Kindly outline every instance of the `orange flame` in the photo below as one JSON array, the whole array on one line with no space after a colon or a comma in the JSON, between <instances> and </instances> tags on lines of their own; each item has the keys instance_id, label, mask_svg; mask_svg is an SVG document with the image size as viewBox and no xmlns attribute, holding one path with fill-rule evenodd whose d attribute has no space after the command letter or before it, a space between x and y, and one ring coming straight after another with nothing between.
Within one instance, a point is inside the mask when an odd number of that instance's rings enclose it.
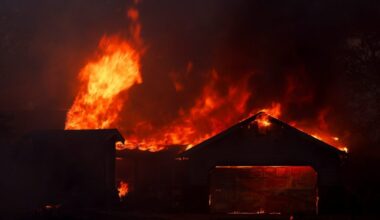
<instances>
[{"instance_id":1,"label":"orange flame","mask_svg":"<svg viewBox=\"0 0 380 220\"><path fill-rule=\"evenodd\" d=\"M261 110L262 112L266 112L265 113L274 117L277 118L281 116L281 104L277 102L272 102L271 108L266 108Z\"/></svg>"},{"instance_id":2,"label":"orange flame","mask_svg":"<svg viewBox=\"0 0 380 220\"><path fill-rule=\"evenodd\" d=\"M266 108L261 110L261 112L265 112L267 114L262 114L257 117L254 122L257 123L260 132L261 131L265 131L264 129L270 126L272 124L270 123L268 115L278 118L281 114L281 104L276 102L273 102L271 108Z\"/></svg>"},{"instance_id":3,"label":"orange flame","mask_svg":"<svg viewBox=\"0 0 380 220\"><path fill-rule=\"evenodd\" d=\"M128 183L123 181L120 181L118 189L118 195L120 199L124 198L127 195L129 191Z\"/></svg>"},{"instance_id":4,"label":"orange flame","mask_svg":"<svg viewBox=\"0 0 380 220\"><path fill-rule=\"evenodd\" d=\"M214 69L211 73L211 79L203 88L201 95L196 100L193 106L187 110L181 110L178 114L178 118L173 121L162 128L154 130L150 123L143 122L136 126L136 131L134 136L129 136L123 148L133 149L136 148L142 150L156 151L164 149L166 145L185 145L186 149L190 148L195 145L225 129L237 122L241 116L245 114L248 100L251 94L248 90L247 80L243 79L235 84L228 87L225 95L217 90L217 84L224 80L220 77ZM145 136L139 136L139 134L149 134ZM118 149L124 149L120 147Z\"/></svg>"},{"instance_id":5,"label":"orange flame","mask_svg":"<svg viewBox=\"0 0 380 220\"><path fill-rule=\"evenodd\" d=\"M255 119L254 123L255 121L258 125L260 131L261 130L265 128L270 126L271 125L271 121L270 123L268 115L260 115Z\"/></svg>"},{"instance_id":6,"label":"orange flame","mask_svg":"<svg viewBox=\"0 0 380 220\"><path fill-rule=\"evenodd\" d=\"M103 37L99 45L102 55L98 60L88 63L81 71L79 77L82 83L82 86L71 108L68 112L65 129L91 129L108 128L114 125L117 119L123 105L123 100L119 97L123 91L127 90L134 85L142 82L140 71L140 56L138 52L131 47L129 43L122 40L116 37Z\"/></svg>"},{"instance_id":7,"label":"orange flame","mask_svg":"<svg viewBox=\"0 0 380 220\"><path fill-rule=\"evenodd\" d=\"M327 131L324 131L315 129L315 123L311 126L300 125L295 122L291 122L290 125L296 128L301 131L306 133L317 139L322 141L338 149L347 153L349 149L341 142L339 137L330 135ZM273 101L271 108L266 108L261 110L261 112L265 112L267 115L260 115L252 122L257 123L260 132L264 132L270 127L271 123L269 119L268 114L276 118L281 117L281 104ZM329 127L324 117L327 114L326 109L323 109L316 120L321 124L318 126L325 130Z\"/></svg>"},{"instance_id":8,"label":"orange flame","mask_svg":"<svg viewBox=\"0 0 380 220\"><path fill-rule=\"evenodd\" d=\"M306 123L301 121L299 122L291 122L290 125L291 125L299 130L304 132L312 136L317 139L326 143L340 150L341 151L348 153L348 147L342 142L341 138L335 135L332 135L328 130L329 126L325 117L326 117L328 110L327 111L326 108L320 111L318 116L316 122L312 123Z\"/></svg>"},{"instance_id":9,"label":"orange flame","mask_svg":"<svg viewBox=\"0 0 380 220\"><path fill-rule=\"evenodd\" d=\"M141 47L142 41L140 37L141 26L138 20L139 16L137 9L133 8L128 10L127 15L131 22L130 35L131 33L131 42L124 40L117 36L103 36L99 43L99 49L97 58L86 64L81 70L79 74L79 78L81 86L73 104L67 114L65 126L65 129L96 129L109 128L115 125L118 119L125 100L122 96L134 85L142 83L142 79L140 71L140 58L142 52L136 49L136 47Z\"/></svg>"},{"instance_id":10,"label":"orange flame","mask_svg":"<svg viewBox=\"0 0 380 220\"><path fill-rule=\"evenodd\" d=\"M314 132L315 133L309 133L307 128L305 129L296 128L306 133L308 133L315 138L324 142L338 149L347 153L348 153L348 149L341 141L340 143L340 138L335 136L332 136L324 132L319 131L318 133Z\"/></svg>"}]
</instances>

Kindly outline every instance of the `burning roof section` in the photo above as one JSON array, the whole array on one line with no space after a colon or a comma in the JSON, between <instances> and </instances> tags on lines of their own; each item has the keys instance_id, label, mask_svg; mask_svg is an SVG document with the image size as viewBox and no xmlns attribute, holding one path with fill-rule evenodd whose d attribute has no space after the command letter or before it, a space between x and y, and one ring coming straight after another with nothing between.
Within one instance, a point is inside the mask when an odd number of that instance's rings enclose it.
<instances>
[{"instance_id":1,"label":"burning roof section","mask_svg":"<svg viewBox=\"0 0 380 220\"><path fill-rule=\"evenodd\" d=\"M343 150L338 149L317 138L298 129L264 112L260 112L248 118L243 120L229 128L214 136L202 142L195 146L180 154L178 158L188 158L193 156L204 150L215 147L215 143L219 142L228 137L235 135L243 130L249 130L254 132L253 134L260 136L273 136L275 132L279 135L284 135L295 138L299 140L302 140L301 143L308 143L307 145L303 145L304 150L312 150L316 148L337 155L344 158L347 153ZM279 145L284 145L284 143L279 143ZM255 145L254 142L252 148Z\"/></svg>"}]
</instances>

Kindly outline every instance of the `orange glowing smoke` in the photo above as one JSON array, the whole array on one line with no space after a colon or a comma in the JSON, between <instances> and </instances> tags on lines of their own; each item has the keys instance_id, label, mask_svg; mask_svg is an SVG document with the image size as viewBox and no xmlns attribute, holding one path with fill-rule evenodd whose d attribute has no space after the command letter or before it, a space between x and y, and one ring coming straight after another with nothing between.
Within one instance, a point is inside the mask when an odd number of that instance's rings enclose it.
<instances>
[{"instance_id":1,"label":"orange glowing smoke","mask_svg":"<svg viewBox=\"0 0 380 220\"><path fill-rule=\"evenodd\" d=\"M123 181L120 181L118 188L118 195L121 200L123 198L127 195L129 191L128 183Z\"/></svg>"}]
</instances>

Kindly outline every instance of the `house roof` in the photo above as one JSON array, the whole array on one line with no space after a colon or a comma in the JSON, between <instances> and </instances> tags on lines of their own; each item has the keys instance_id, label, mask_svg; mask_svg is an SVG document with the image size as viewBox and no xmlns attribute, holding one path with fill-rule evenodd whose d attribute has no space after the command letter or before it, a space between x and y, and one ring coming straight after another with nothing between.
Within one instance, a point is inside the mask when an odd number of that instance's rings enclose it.
<instances>
[{"instance_id":1,"label":"house roof","mask_svg":"<svg viewBox=\"0 0 380 220\"><path fill-rule=\"evenodd\" d=\"M61 130L56 129L52 130L41 130L32 132L23 137L25 138L34 140L32 141L48 143L53 142L59 144L59 142L63 142L67 143L74 142L79 142L83 141L96 143L100 141L113 141L115 142L120 141L124 142L124 139L117 129L99 129L77 130Z\"/></svg>"},{"instance_id":2,"label":"house roof","mask_svg":"<svg viewBox=\"0 0 380 220\"><path fill-rule=\"evenodd\" d=\"M280 127L286 130L291 133L291 134L307 140L313 143L321 149L325 150L338 155L345 155L346 153L304 132L286 123L263 112L260 112L256 114L243 120L227 129L212 137L196 145L188 150L182 153L177 157L190 157L198 153L203 151L205 149L209 148L216 142L223 139L232 134L236 133L242 129L248 128L255 120L264 116L271 123L271 127L273 126Z\"/></svg>"}]
</instances>

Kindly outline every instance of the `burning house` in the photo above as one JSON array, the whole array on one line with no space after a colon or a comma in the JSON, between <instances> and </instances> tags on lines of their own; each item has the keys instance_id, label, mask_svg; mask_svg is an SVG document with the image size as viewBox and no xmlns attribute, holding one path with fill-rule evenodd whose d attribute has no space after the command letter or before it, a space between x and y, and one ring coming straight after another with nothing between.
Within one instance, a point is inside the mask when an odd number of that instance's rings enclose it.
<instances>
[{"instance_id":1,"label":"burning house","mask_svg":"<svg viewBox=\"0 0 380 220\"><path fill-rule=\"evenodd\" d=\"M343 197L341 177L341 170L346 153L335 148L283 122L264 113L258 113L211 138L180 154L177 159L186 164L187 182L186 188L191 190L189 203L204 209L210 206L211 211L232 212L241 212L294 213L298 212L313 213L332 213L340 211Z\"/></svg>"},{"instance_id":2,"label":"burning house","mask_svg":"<svg viewBox=\"0 0 380 220\"><path fill-rule=\"evenodd\" d=\"M283 214L303 213L301 214L332 213L340 212L343 207L344 194L341 177L341 171L346 153L331 146L265 113L259 113L238 123L222 132L195 146L181 153L172 149L155 152L143 152L136 150L125 150L124 157L117 162L124 172L124 176L132 186L130 194L126 199L137 202L136 198L148 198L144 201L161 201L161 207L170 207L182 210L201 212L232 213ZM159 166L160 172L156 172Z\"/></svg>"},{"instance_id":3,"label":"burning house","mask_svg":"<svg viewBox=\"0 0 380 220\"><path fill-rule=\"evenodd\" d=\"M147 210L159 212L247 213L254 214L302 214L313 215L319 213L339 213L344 207L344 194L341 176L341 171L346 153L323 142L263 112L261 112L238 123L216 135L186 150L188 146L180 145L162 146L161 150L154 152L137 149L118 149L118 144L125 142L123 136L115 129L83 130L50 130L33 132L21 139L16 145L18 152L17 158L19 166L11 172L10 179L28 179L28 185L14 181L16 192L11 192L14 196L18 195L23 198L17 206L29 209L45 207L61 207L78 210L92 208L111 208L120 207L124 210Z\"/></svg>"},{"instance_id":4,"label":"burning house","mask_svg":"<svg viewBox=\"0 0 380 220\"><path fill-rule=\"evenodd\" d=\"M346 153L335 148L287 124L264 113L258 113L211 138L180 154L177 159L186 164L187 182L186 188L192 191L190 200L190 204L196 204L196 208L205 209L209 206L211 211L218 212L291 213L333 213L341 211L343 195L341 177L341 170Z\"/></svg>"},{"instance_id":5,"label":"burning house","mask_svg":"<svg viewBox=\"0 0 380 220\"><path fill-rule=\"evenodd\" d=\"M40 212L68 210L124 214L163 213L247 214L300 215L332 214L355 215L379 214L380 190L379 162L380 158L380 73L380 36L378 32L380 5L374 1L249 1L245 0L193 1L122 0L118 1L42 1L4 1L1 19L0 38L1 107L0 112L0 160L2 168L0 214L10 212L11 218L20 211Z\"/></svg>"}]
</instances>

